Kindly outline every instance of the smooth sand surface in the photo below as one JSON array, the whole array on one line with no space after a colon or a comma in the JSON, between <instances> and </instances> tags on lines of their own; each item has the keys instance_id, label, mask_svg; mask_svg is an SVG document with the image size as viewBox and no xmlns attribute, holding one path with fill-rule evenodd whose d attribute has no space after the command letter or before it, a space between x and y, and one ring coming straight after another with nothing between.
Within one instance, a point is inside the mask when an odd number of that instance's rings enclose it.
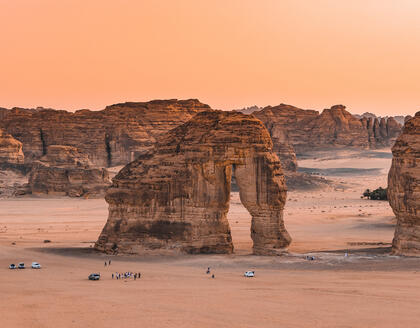
<instances>
[{"instance_id":1,"label":"smooth sand surface","mask_svg":"<svg viewBox=\"0 0 420 328\"><path fill-rule=\"evenodd\" d=\"M378 168L379 175L370 171L327 177L335 182L335 186L323 191L290 192L284 214L286 226L293 239L289 255L278 257L251 256L250 217L241 204L237 193L233 193L229 215L235 249L234 255L158 256L108 256L97 253L91 248L107 219L107 206L103 200L21 198L0 200L0 327L282 327L419 327L420 305L420 259L391 256L389 252L394 230L395 218L387 202L360 199L360 194L367 188L386 186L386 175L391 159L350 156L339 159L306 159L298 163L301 167L327 169L340 167L355 168ZM7 265L24 261L28 267L33 260L43 264L42 270L9 270ZM128 271L142 273L141 279L112 280L111 273ZM87 276L92 272L101 272L101 281L88 281ZM243 278L245 270L255 270L256 278ZM204 273L209 265L215 279ZM110 259L113 264L105 267L103 262ZM315 257L314 261L305 260L308 254Z\"/></svg>"}]
</instances>

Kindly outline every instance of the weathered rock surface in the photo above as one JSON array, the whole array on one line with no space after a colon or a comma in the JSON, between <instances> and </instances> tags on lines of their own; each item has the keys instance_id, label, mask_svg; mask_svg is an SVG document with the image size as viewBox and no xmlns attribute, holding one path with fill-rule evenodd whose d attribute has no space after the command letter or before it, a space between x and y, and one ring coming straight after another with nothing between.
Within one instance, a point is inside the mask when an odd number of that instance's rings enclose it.
<instances>
[{"instance_id":1,"label":"weathered rock surface","mask_svg":"<svg viewBox=\"0 0 420 328\"><path fill-rule=\"evenodd\" d=\"M9 134L0 129L0 163L13 164L23 164L24 160L24 155L22 149L22 143L15 139Z\"/></svg>"},{"instance_id":2,"label":"weathered rock surface","mask_svg":"<svg viewBox=\"0 0 420 328\"><path fill-rule=\"evenodd\" d=\"M420 255L420 111L416 115L405 123L402 134L400 135L392 149L393 155L392 165L388 177L388 196L389 202L397 218L397 224L393 241L393 252L397 254L406 255Z\"/></svg>"},{"instance_id":3,"label":"weathered rock surface","mask_svg":"<svg viewBox=\"0 0 420 328\"><path fill-rule=\"evenodd\" d=\"M251 237L254 243L253 249L255 254L276 254L283 251L292 241L283 224L283 210L286 199L286 188L280 163L273 151L270 136L263 124L256 118L239 113L218 111L206 111L198 114L188 122L160 137L153 149L125 167L113 180L112 187L107 191L106 200L109 204L109 218L95 246L99 250L107 252L135 253L139 254L156 250L160 253L170 252L203 253L231 253L233 249L229 225L226 217L229 206L231 174L234 169L242 203L252 215Z\"/></svg>"},{"instance_id":4,"label":"weathered rock surface","mask_svg":"<svg viewBox=\"0 0 420 328\"><path fill-rule=\"evenodd\" d=\"M32 169L29 175L29 191L34 195L39 195L43 194L47 195L79 197L84 196L95 197L104 195L105 191L111 184L108 171L103 168L99 168L91 167L87 155L79 152L77 148L70 146L52 145L47 147L47 152L42 158L31 165Z\"/></svg>"},{"instance_id":5,"label":"weathered rock surface","mask_svg":"<svg viewBox=\"0 0 420 328\"><path fill-rule=\"evenodd\" d=\"M87 155L79 152L78 148L70 146L56 145L52 145L47 147L47 153L39 160L47 165L58 167L64 167L87 168L92 166L89 160Z\"/></svg>"},{"instance_id":6,"label":"weathered rock surface","mask_svg":"<svg viewBox=\"0 0 420 328\"><path fill-rule=\"evenodd\" d=\"M282 104L274 107L269 106L259 111L254 112L253 115L257 117L265 124L273 139L273 144L285 143L290 144L299 155L309 150L320 149L332 149L342 147L353 147L365 149L370 148L374 149L383 147L392 146L401 130L401 126L395 119L391 117L387 119L369 118L363 117L359 119L345 110L345 106L341 105L337 105L325 110L320 114L316 111L312 110L305 110L289 105Z\"/></svg>"},{"instance_id":7,"label":"weathered rock surface","mask_svg":"<svg viewBox=\"0 0 420 328\"><path fill-rule=\"evenodd\" d=\"M25 156L27 161L37 160L46 155L48 147L54 145L71 146L76 148L80 154L87 156L92 165L99 167L106 167L124 165L133 160L140 154L150 149L158 136L187 121L199 111L208 110L209 106L201 103L197 100L191 99L189 100L156 100L148 102L134 102L111 105L100 111L80 110L74 113L65 111L41 108L35 109L28 109L14 108L10 110L0 108L0 127L22 143Z\"/></svg>"},{"instance_id":8,"label":"weathered rock surface","mask_svg":"<svg viewBox=\"0 0 420 328\"><path fill-rule=\"evenodd\" d=\"M45 165L41 163L37 163L33 165L32 170L29 175L29 189L31 194L36 195L71 196L72 197L96 197L103 196L107 188L111 183L107 169L89 168L57 167Z\"/></svg>"}]
</instances>

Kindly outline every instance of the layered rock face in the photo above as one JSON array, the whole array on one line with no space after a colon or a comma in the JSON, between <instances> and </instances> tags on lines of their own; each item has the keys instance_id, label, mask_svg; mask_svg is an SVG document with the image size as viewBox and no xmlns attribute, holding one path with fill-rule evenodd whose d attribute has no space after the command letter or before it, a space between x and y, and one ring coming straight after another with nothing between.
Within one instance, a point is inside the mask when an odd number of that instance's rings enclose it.
<instances>
[{"instance_id":1,"label":"layered rock face","mask_svg":"<svg viewBox=\"0 0 420 328\"><path fill-rule=\"evenodd\" d=\"M393 241L393 253L401 255L420 255L420 111L416 115L405 123L402 134L398 138L392 149L393 155L392 165L388 177L388 196L389 202L397 218L397 224Z\"/></svg>"},{"instance_id":2,"label":"layered rock face","mask_svg":"<svg viewBox=\"0 0 420 328\"><path fill-rule=\"evenodd\" d=\"M107 191L106 200L109 204L109 218L95 246L99 251L143 254L156 250L160 253L231 253L233 249L229 225L226 217L229 206L231 176L233 170L239 187L241 200L252 216L251 236L254 243L253 249L255 254L276 254L283 251L292 241L283 224L283 210L286 199L286 189L279 158L274 154L269 133L261 122L253 117L239 113L218 111L206 111L198 114L188 122L161 136L153 149L122 169L113 181L112 187Z\"/></svg>"},{"instance_id":3,"label":"layered rock face","mask_svg":"<svg viewBox=\"0 0 420 328\"><path fill-rule=\"evenodd\" d=\"M106 189L111 183L107 169L87 168L74 168L52 167L38 163L34 165L29 177L29 189L31 194L36 195L47 195L62 196L79 197L83 196L88 197L95 197L103 195Z\"/></svg>"},{"instance_id":4,"label":"layered rock face","mask_svg":"<svg viewBox=\"0 0 420 328\"><path fill-rule=\"evenodd\" d=\"M298 153L319 149L329 149L338 147L377 148L391 146L395 141L401 130L401 126L392 117L387 119L368 118L364 117L359 119L345 110L345 106L337 105L325 110L320 114L316 111L312 110L304 110L288 105L283 104L273 107L269 106L261 110L252 113L264 123L269 131L275 145L281 142L290 144L295 150Z\"/></svg>"},{"instance_id":5,"label":"layered rock face","mask_svg":"<svg viewBox=\"0 0 420 328\"><path fill-rule=\"evenodd\" d=\"M109 106L101 111L80 110L74 113L64 111L48 109L24 109L16 108L9 110L0 108L0 127L22 143L25 156L27 161L39 159L47 154L48 147L52 145L60 145L76 147L79 153L87 156L92 165L99 167L106 167L124 165L133 160L140 154L150 149L158 136L187 121L199 111L208 110L209 106L201 103L197 100L192 99L188 100L157 100L148 102L126 103Z\"/></svg>"},{"instance_id":6,"label":"layered rock face","mask_svg":"<svg viewBox=\"0 0 420 328\"><path fill-rule=\"evenodd\" d=\"M47 147L47 153L39 160L48 165L51 165L57 167L71 167L88 168L92 165L89 160L87 155L79 152L78 148L70 146L56 145L52 145Z\"/></svg>"},{"instance_id":7,"label":"layered rock face","mask_svg":"<svg viewBox=\"0 0 420 328\"><path fill-rule=\"evenodd\" d=\"M5 133L4 131L0 129L0 164L24 164L24 155L22 149L22 143L15 139L9 134Z\"/></svg>"},{"instance_id":8,"label":"layered rock face","mask_svg":"<svg viewBox=\"0 0 420 328\"><path fill-rule=\"evenodd\" d=\"M53 145L47 148L47 154L33 164L32 169L29 175L29 192L34 195L48 194L46 195L79 197L84 196L98 196L103 195L106 189L111 183L108 171L105 169L91 167L87 155L80 153L77 148L69 146Z\"/></svg>"}]
</instances>

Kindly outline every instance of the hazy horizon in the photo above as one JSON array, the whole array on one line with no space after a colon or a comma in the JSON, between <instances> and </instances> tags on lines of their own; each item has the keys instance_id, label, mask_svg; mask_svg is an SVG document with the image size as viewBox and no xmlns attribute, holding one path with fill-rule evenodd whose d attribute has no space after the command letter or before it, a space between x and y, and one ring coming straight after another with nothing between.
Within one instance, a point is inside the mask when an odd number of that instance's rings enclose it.
<instances>
[{"instance_id":1,"label":"hazy horizon","mask_svg":"<svg viewBox=\"0 0 420 328\"><path fill-rule=\"evenodd\" d=\"M80 108L72 109L60 108L56 108L44 106L33 106L23 107L19 106L5 107L0 104L0 108L5 108L10 110L14 108L36 109L39 108L59 110L64 110L70 112L75 112L79 110L85 110L98 111L103 110L107 107L112 105L129 102L147 102L155 100L172 100L168 98L169 99L154 99L135 101L122 101L106 105L102 108ZM191 99L196 99L202 103L209 105L212 109L217 110L223 110L227 111L248 109L248 108L256 106L262 109L266 107L274 107L284 103L273 104L264 106L252 105L242 107L221 109L223 108L215 108L199 99L195 98L188 98ZM412 114L382 114L372 111L368 110L364 112L354 112L346 106L346 110L350 112L353 115L361 115L366 113L370 113L374 114L379 117L396 116L405 116L409 115L414 116L416 112ZM315 108L305 108L297 106L294 104L285 104L289 105L305 110L314 110L320 113L326 108L319 109ZM329 109L330 108L335 105L344 105L342 104L334 104L328 107ZM181 99L171 98L178 100L189 100L187 99Z\"/></svg>"},{"instance_id":2,"label":"hazy horizon","mask_svg":"<svg viewBox=\"0 0 420 328\"><path fill-rule=\"evenodd\" d=\"M41 0L0 1L0 29L8 32L0 34L0 42L4 45L0 54L0 107L47 107L72 111L84 108L95 110L103 109L107 105L128 101L148 101L154 99L181 99L196 98L216 109L236 109L256 105L261 107L286 103L298 107L321 111L335 104L344 104L351 113L373 112L377 115L412 115L420 109L420 84L417 80L420 75L420 2L413 0L356 0L351 2L328 0L312 1L286 0L199 1L189 0L123 1Z\"/></svg>"}]
</instances>

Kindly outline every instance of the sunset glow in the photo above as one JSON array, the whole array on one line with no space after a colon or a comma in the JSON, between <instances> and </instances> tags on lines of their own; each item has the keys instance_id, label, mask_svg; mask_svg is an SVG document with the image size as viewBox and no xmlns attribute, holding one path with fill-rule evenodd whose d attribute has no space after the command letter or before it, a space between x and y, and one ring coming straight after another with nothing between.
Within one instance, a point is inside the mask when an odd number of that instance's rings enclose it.
<instances>
[{"instance_id":1,"label":"sunset glow","mask_svg":"<svg viewBox=\"0 0 420 328\"><path fill-rule=\"evenodd\" d=\"M288 103L303 108L322 109L338 103L343 104L353 113L372 112L379 114L412 114L420 109L420 2L415 0L364 0L344 1L330 0L308 1L265 0L259 1L240 0L235 1L159 0L150 1L66 0L0 0L0 107L34 107L41 106L72 110L83 108L100 109L109 104L127 101L145 101L158 98L197 98L215 108L230 109L254 105L264 106Z\"/></svg>"}]
</instances>

